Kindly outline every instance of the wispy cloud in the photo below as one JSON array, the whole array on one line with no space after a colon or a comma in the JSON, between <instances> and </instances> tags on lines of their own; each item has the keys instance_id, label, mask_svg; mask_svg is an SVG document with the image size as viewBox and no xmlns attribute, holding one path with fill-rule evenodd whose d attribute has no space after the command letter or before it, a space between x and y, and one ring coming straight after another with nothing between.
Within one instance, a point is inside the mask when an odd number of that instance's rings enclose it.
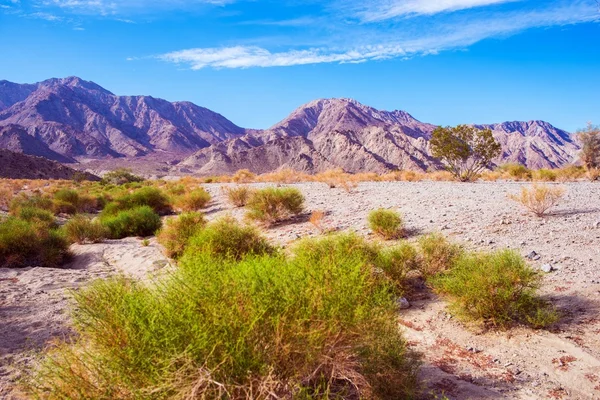
<instances>
[{"instance_id":1,"label":"wispy cloud","mask_svg":"<svg viewBox=\"0 0 600 400\"><path fill-rule=\"evenodd\" d=\"M211 5L222 6L232 2L235 0L123 0L119 1L111 0L41 0L40 5L46 7L56 7L76 12L87 13L93 13L98 12L104 15L115 15L132 12L172 9L183 9L191 6L204 5Z\"/></svg>"},{"instance_id":2,"label":"wispy cloud","mask_svg":"<svg viewBox=\"0 0 600 400\"><path fill-rule=\"evenodd\" d=\"M195 48L171 52L157 56L160 60L173 63L187 65L194 70L210 67L222 68L278 67L325 63L355 63L437 53L444 50L466 47L485 39L514 34L526 29L538 27L561 26L598 20L598 15L594 5L587 2L573 2L569 5L561 5L547 9L524 11L516 11L486 15L482 17L457 19L430 27L429 34L406 37L401 40L388 40L394 32L386 32L373 44L339 48L320 47L303 49L293 49L276 52L257 46L235 46L216 48ZM376 33L370 37L378 38Z\"/></svg>"},{"instance_id":3,"label":"wispy cloud","mask_svg":"<svg viewBox=\"0 0 600 400\"><path fill-rule=\"evenodd\" d=\"M364 22L374 22L399 17L422 15L430 15L468 9L517 1L521 0L376 0L374 1L362 1L354 3L350 2L350 9L355 12L356 16Z\"/></svg>"}]
</instances>

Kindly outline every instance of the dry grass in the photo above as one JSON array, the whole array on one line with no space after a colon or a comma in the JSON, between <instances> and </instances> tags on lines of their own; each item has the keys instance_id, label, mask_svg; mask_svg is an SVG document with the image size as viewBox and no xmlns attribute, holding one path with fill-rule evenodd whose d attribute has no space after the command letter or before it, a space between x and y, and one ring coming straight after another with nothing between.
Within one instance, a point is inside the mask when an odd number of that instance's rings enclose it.
<instances>
[{"instance_id":1,"label":"dry grass","mask_svg":"<svg viewBox=\"0 0 600 400\"><path fill-rule=\"evenodd\" d=\"M520 195L511 194L507 197L519 203L539 217L544 216L548 210L556 205L561 200L565 193L565 189L561 187L551 186L541 184L533 184L530 188L522 187Z\"/></svg>"},{"instance_id":2,"label":"dry grass","mask_svg":"<svg viewBox=\"0 0 600 400\"><path fill-rule=\"evenodd\" d=\"M337 169L333 170L329 170L315 175L314 178L315 181L320 182L327 184L331 188L341 188L349 192L353 189L357 187L358 183L354 176L345 172L341 169Z\"/></svg>"},{"instance_id":3,"label":"dry grass","mask_svg":"<svg viewBox=\"0 0 600 400\"><path fill-rule=\"evenodd\" d=\"M227 186L223 186L222 190L231 204L236 207L244 207L247 203L249 199L253 192L251 188L247 186L239 186L233 187Z\"/></svg>"},{"instance_id":4,"label":"dry grass","mask_svg":"<svg viewBox=\"0 0 600 400\"><path fill-rule=\"evenodd\" d=\"M323 224L323 221L325 216L325 212L321 210L316 210L311 213L309 220L309 221L318 231L320 233L324 233L326 229L325 228Z\"/></svg>"}]
</instances>

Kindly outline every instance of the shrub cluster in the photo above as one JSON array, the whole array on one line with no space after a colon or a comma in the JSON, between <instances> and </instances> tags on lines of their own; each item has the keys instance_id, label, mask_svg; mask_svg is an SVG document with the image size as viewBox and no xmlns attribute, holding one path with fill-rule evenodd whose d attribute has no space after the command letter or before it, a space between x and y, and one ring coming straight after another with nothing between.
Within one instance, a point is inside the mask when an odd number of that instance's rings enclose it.
<instances>
[{"instance_id":1,"label":"shrub cluster","mask_svg":"<svg viewBox=\"0 0 600 400\"><path fill-rule=\"evenodd\" d=\"M518 202L539 217L544 216L548 210L556 205L564 195L566 189L559 187L555 187L544 185L533 184L530 188L522 187L520 195L509 195L509 198Z\"/></svg>"},{"instance_id":2,"label":"shrub cluster","mask_svg":"<svg viewBox=\"0 0 600 400\"><path fill-rule=\"evenodd\" d=\"M384 239L388 240L397 239L405 234L402 218L400 214L392 210L380 209L369 212L368 219L369 228L376 234Z\"/></svg>"},{"instance_id":3,"label":"shrub cluster","mask_svg":"<svg viewBox=\"0 0 600 400\"><path fill-rule=\"evenodd\" d=\"M185 212L196 211L201 209L205 207L210 202L211 198L210 194L209 194L204 188L200 187L183 193L175 198L174 203L175 208L181 211Z\"/></svg>"},{"instance_id":4,"label":"shrub cluster","mask_svg":"<svg viewBox=\"0 0 600 400\"><path fill-rule=\"evenodd\" d=\"M175 218L168 220L164 226L157 235L157 240L164 246L167 257L177 258L182 255L189 240L192 237L198 232L205 227L206 221L203 214L199 212L184 213Z\"/></svg>"},{"instance_id":5,"label":"shrub cluster","mask_svg":"<svg viewBox=\"0 0 600 400\"><path fill-rule=\"evenodd\" d=\"M478 253L466 254L457 259L453 267L446 272L433 278L432 282L437 291L449 297L451 302L451 308L459 315L472 320L482 321L496 327L506 327L516 322L530 325L536 328L545 327L555 322L558 318L557 313L542 300L535 295L540 283L540 275L528 266L519 254L510 250L505 250L492 253Z\"/></svg>"},{"instance_id":6,"label":"shrub cluster","mask_svg":"<svg viewBox=\"0 0 600 400\"><path fill-rule=\"evenodd\" d=\"M238 207L245 207L253 191L247 186L242 186L232 187L224 186L222 189L226 196L228 200L233 206Z\"/></svg>"},{"instance_id":7,"label":"shrub cluster","mask_svg":"<svg viewBox=\"0 0 600 400\"><path fill-rule=\"evenodd\" d=\"M196 236L195 243L186 250L176 271L156 285L147 285L122 278L101 281L76 293L75 325L79 339L56 347L29 381L28 392L34 396L75 399L94 398L234 398L358 398L389 399L410 398L415 395L418 360L408 349L397 326L396 304L387 281L378 278L372 264L378 257L376 250L356 237L343 236L303 242L289 255L257 251L251 246L235 257L221 257L222 248L214 245L214 241ZM239 228L229 222L217 228L228 238L238 238ZM227 247L239 245L235 239Z\"/></svg>"},{"instance_id":8,"label":"shrub cluster","mask_svg":"<svg viewBox=\"0 0 600 400\"><path fill-rule=\"evenodd\" d=\"M269 225L282 221L294 215L300 214L304 208L304 197L300 191L296 188L290 187L284 188L269 187L254 191L248 200L246 207L250 210L247 214L247 218Z\"/></svg>"},{"instance_id":9,"label":"shrub cluster","mask_svg":"<svg viewBox=\"0 0 600 400\"><path fill-rule=\"evenodd\" d=\"M64 231L67 238L71 243L85 244L86 243L98 243L109 237L111 233L110 229L103 225L98 221L94 221L82 215L77 215L69 220L64 226Z\"/></svg>"},{"instance_id":10,"label":"shrub cluster","mask_svg":"<svg viewBox=\"0 0 600 400\"><path fill-rule=\"evenodd\" d=\"M133 236L152 236L162 225L160 217L150 206L140 206L113 213L101 215L100 222L109 230L111 238L116 239Z\"/></svg>"},{"instance_id":11,"label":"shrub cluster","mask_svg":"<svg viewBox=\"0 0 600 400\"><path fill-rule=\"evenodd\" d=\"M46 221L31 217L30 221L14 217L9 217L0 222L0 265L8 268L33 266L48 267L58 267L69 258L68 242L62 233ZM24 211L33 209L21 209Z\"/></svg>"}]
</instances>

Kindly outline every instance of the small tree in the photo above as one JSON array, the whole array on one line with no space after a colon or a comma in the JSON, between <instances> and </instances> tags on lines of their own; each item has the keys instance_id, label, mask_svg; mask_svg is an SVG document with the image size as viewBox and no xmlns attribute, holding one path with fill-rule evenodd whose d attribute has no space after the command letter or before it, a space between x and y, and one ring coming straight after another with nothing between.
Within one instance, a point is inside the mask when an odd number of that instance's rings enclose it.
<instances>
[{"instance_id":1,"label":"small tree","mask_svg":"<svg viewBox=\"0 0 600 400\"><path fill-rule=\"evenodd\" d=\"M589 123L586 129L579 131L578 137L582 145L582 149L580 155L581 162L583 163L591 178L595 177L594 171L600 168L600 127Z\"/></svg>"},{"instance_id":2,"label":"small tree","mask_svg":"<svg viewBox=\"0 0 600 400\"><path fill-rule=\"evenodd\" d=\"M438 127L433 131L431 139L429 143L433 156L441 160L448 170L459 180L464 182L473 180L482 170L489 166L491 160L501 154L501 146L494 138L490 129L481 130L472 126L464 125L460 125L455 127Z\"/></svg>"}]
</instances>

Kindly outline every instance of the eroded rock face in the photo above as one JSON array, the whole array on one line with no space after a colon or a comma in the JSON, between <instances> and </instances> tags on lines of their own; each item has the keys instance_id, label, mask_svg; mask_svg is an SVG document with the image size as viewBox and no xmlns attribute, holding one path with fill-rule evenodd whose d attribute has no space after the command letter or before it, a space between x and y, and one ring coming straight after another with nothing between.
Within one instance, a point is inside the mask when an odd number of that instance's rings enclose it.
<instances>
[{"instance_id":1,"label":"eroded rock face","mask_svg":"<svg viewBox=\"0 0 600 400\"><path fill-rule=\"evenodd\" d=\"M337 167L350 172L372 172L383 173L398 169L422 171L439 166L428 150L428 141L435 126L419 121L404 111L381 111L350 99L323 99L310 102L293 111L287 118L267 130L252 130L239 127L217 113L188 102L173 103L148 96L117 96L94 83L72 77L63 79L52 79L32 85L20 85L0 80L0 148L45 157L62 162L72 162L96 158L137 157L158 154L177 154L182 161L175 169L207 174L231 173L239 169L249 169L259 174L282 168L291 168L310 173ZM491 129L503 148L503 153L495 163L517 162L532 168L552 168L562 166L573 161L579 148L570 134L542 121L529 121L477 126Z\"/></svg>"}]
</instances>

